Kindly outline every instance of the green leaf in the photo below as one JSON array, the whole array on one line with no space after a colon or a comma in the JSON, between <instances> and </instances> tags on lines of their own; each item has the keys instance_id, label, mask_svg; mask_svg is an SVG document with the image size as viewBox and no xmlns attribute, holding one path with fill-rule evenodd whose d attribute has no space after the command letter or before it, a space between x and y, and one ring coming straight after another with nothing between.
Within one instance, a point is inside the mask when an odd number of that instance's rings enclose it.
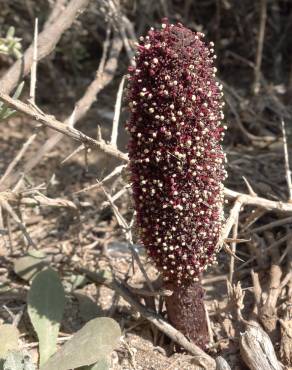
<instances>
[{"instance_id":1,"label":"green leaf","mask_svg":"<svg viewBox=\"0 0 292 370\"><path fill-rule=\"evenodd\" d=\"M34 257L30 255L18 258L14 263L14 272L18 275L23 279L28 281L30 280L40 271L47 265L47 262L39 258Z\"/></svg>"},{"instance_id":2,"label":"green leaf","mask_svg":"<svg viewBox=\"0 0 292 370\"><path fill-rule=\"evenodd\" d=\"M17 87L15 93L13 95L13 99L18 99L23 89L24 85L24 81L22 81Z\"/></svg>"},{"instance_id":3,"label":"green leaf","mask_svg":"<svg viewBox=\"0 0 292 370\"><path fill-rule=\"evenodd\" d=\"M12 116L16 111L12 109L11 109L1 102L0 109L0 120L3 120ZM16 89L15 93L13 94L13 98L16 99L19 97L22 91L24 86L24 82L21 82Z\"/></svg>"},{"instance_id":4,"label":"green leaf","mask_svg":"<svg viewBox=\"0 0 292 370\"><path fill-rule=\"evenodd\" d=\"M10 26L7 32L6 37L7 38L13 38L15 33L15 28L12 26Z\"/></svg>"},{"instance_id":5,"label":"green leaf","mask_svg":"<svg viewBox=\"0 0 292 370\"><path fill-rule=\"evenodd\" d=\"M0 360L5 358L8 352L8 351L17 349L18 347L18 343L19 333L18 329L14 326L9 324L4 324L0 326Z\"/></svg>"},{"instance_id":6,"label":"green leaf","mask_svg":"<svg viewBox=\"0 0 292 370\"><path fill-rule=\"evenodd\" d=\"M84 321L88 321L99 316L101 311L100 310L96 303L89 297L84 294L82 294L77 292L73 295L77 298L79 305L79 307L80 315Z\"/></svg>"},{"instance_id":7,"label":"green leaf","mask_svg":"<svg viewBox=\"0 0 292 370\"><path fill-rule=\"evenodd\" d=\"M33 280L28 296L28 312L30 319L39 339L39 345L40 365L46 362L52 354L54 354L56 350L56 343L59 331L60 325L64 310L65 302L65 298L64 289L57 273L49 268L38 273Z\"/></svg>"},{"instance_id":8,"label":"green leaf","mask_svg":"<svg viewBox=\"0 0 292 370\"><path fill-rule=\"evenodd\" d=\"M41 370L65 370L77 368L86 365L91 365L106 358L118 344L121 334L120 328L117 322L110 318L102 317L104 318L97 318L90 321L74 335L72 339L64 344L62 348L45 363Z\"/></svg>"},{"instance_id":9,"label":"green leaf","mask_svg":"<svg viewBox=\"0 0 292 370\"><path fill-rule=\"evenodd\" d=\"M109 370L110 368L110 360L108 358L104 357L105 358L101 358L99 361L92 365L87 366L83 366L77 369L80 370Z\"/></svg>"},{"instance_id":10,"label":"green leaf","mask_svg":"<svg viewBox=\"0 0 292 370\"><path fill-rule=\"evenodd\" d=\"M4 363L3 370L36 370L35 365L33 364L28 352L24 351L23 352L15 351L10 351Z\"/></svg>"}]
</instances>

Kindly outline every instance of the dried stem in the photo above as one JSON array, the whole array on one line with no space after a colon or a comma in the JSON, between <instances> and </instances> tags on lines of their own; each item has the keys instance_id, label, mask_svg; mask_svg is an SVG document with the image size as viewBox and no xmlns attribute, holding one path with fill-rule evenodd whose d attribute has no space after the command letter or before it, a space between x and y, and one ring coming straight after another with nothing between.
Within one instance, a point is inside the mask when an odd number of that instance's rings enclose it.
<instances>
[{"instance_id":1,"label":"dried stem","mask_svg":"<svg viewBox=\"0 0 292 370\"><path fill-rule=\"evenodd\" d=\"M99 149L108 154L114 157L122 160L126 160L128 159L127 155L117 150L116 148L109 144L107 144L103 141L98 141L89 137L78 130L70 128L65 124L57 120L51 116L46 115L32 108L28 105L24 103L19 100L10 98L8 95L0 91L0 100L4 102L4 103L20 112L21 112L40 123L41 123L50 128L77 141L81 142L85 145L92 148Z\"/></svg>"},{"instance_id":2,"label":"dried stem","mask_svg":"<svg viewBox=\"0 0 292 370\"><path fill-rule=\"evenodd\" d=\"M35 21L34 37L33 46L33 59L31 69L30 88L30 100L34 105L35 101L36 82L37 80L37 66L38 46L38 18L36 18Z\"/></svg>"},{"instance_id":3,"label":"dried stem","mask_svg":"<svg viewBox=\"0 0 292 370\"><path fill-rule=\"evenodd\" d=\"M288 187L289 197L288 201L291 202L292 202L292 189L291 172L289 164L289 157L287 141L287 137L285 127L285 123L283 119L282 118L281 123L283 138L283 143L284 153L285 165L286 179Z\"/></svg>"},{"instance_id":4,"label":"dried stem","mask_svg":"<svg viewBox=\"0 0 292 370\"><path fill-rule=\"evenodd\" d=\"M110 38L110 29L108 27L103 47L103 52L96 74L95 78L90 84L83 95L76 104L74 110L74 124L83 118L92 105L96 100L97 95L105 86L111 82L117 69L118 59L122 46L122 41L116 34L113 39L108 59L106 59L110 43L109 36ZM23 167L23 172L26 173L32 170L39 162L44 155L52 150L60 141L64 135L58 132L56 132L39 148L35 155L26 162ZM19 173L15 173L9 180L11 184L19 177ZM65 123L69 125L71 115L65 119ZM100 137L97 141L102 141ZM75 155L74 151L71 155ZM84 144L83 147L85 149Z\"/></svg>"},{"instance_id":5,"label":"dried stem","mask_svg":"<svg viewBox=\"0 0 292 370\"><path fill-rule=\"evenodd\" d=\"M110 144L116 147L117 146L118 130L119 121L120 115L121 105L123 89L125 80L125 76L124 75L119 85L119 87L116 100L115 109L112 127L112 131Z\"/></svg>"},{"instance_id":6,"label":"dried stem","mask_svg":"<svg viewBox=\"0 0 292 370\"><path fill-rule=\"evenodd\" d=\"M236 241L232 242L231 245L231 250L232 254L230 258L229 275L229 280L232 285L234 272L235 259L234 255L236 254ZM238 230L238 215L236 220L233 226L233 230L232 237L235 241L237 238Z\"/></svg>"},{"instance_id":7,"label":"dried stem","mask_svg":"<svg viewBox=\"0 0 292 370\"><path fill-rule=\"evenodd\" d=\"M262 61L263 49L265 33L267 14L267 0L260 0L260 22L258 36L258 43L257 47L256 60L254 74L254 84L253 88L255 94L258 94L260 87L260 86L261 65Z\"/></svg>"}]
</instances>

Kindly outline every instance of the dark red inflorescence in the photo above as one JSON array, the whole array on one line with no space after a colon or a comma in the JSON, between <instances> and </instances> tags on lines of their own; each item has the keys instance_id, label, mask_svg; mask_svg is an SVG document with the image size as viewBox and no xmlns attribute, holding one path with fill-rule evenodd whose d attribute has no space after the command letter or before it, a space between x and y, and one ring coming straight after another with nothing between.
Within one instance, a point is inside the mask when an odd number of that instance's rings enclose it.
<instances>
[{"instance_id":1,"label":"dark red inflorescence","mask_svg":"<svg viewBox=\"0 0 292 370\"><path fill-rule=\"evenodd\" d=\"M190 30L179 24L173 25L165 21L160 30L150 29L146 37L141 37L135 58L136 66L129 68L128 98L131 115L126 127L130 133L129 152L132 186L139 230L142 243L165 279L181 284L197 280L206 267L216 261L215 250L219 238L223 217L223 187L222 182L226 176L224 168L225 157L220 143L224 134L222 106L222 87L215 79L216 69L213 64L214 55L213 42L208 47L203 40L204 34Z\"/></svg>"}]
</instances>

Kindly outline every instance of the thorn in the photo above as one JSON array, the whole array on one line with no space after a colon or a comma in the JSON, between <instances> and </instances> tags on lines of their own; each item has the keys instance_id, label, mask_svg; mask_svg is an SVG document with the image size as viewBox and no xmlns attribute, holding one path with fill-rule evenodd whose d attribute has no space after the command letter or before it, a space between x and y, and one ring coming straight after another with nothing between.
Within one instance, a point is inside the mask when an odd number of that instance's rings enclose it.
<instances>
[{"instance_id":1,"label":"thorn","mask_svg":"<svg viewBox=\"0 0 292 370\"><path fill-rule=\"evenodd\" d=\"M61 165L68 161L70 159L76 154L85 149L86 149L85 145L83 144L80 145L80 146L71 153L64 159L61 161Z\"/></svg>"},{"instance_id":2,"label":"thorn","mask_svg":"<svg viewBox=\"0 0 292 370\"><path fill-rule=\"evenodd\" d=\"M238 260L242 262L246 262L240 258L232 251L228 245L224 242L223 247L224 251L231 256Z\"/></svg>"},{"instance_id":3,"label":"thorn","mask_svg":"<svg viewBox=\"0 0 292 370\"><path fill-rule=\"evenodd\" d=\"M76 120L76 113L78 106L79 105L76 105L73 110L69 118L68 123L68 127L73 128Z\"/></svg>"},{"instance_id":4,"label":"thorn","mask_svg":"<svg viewBox=\"0 0 292 370\"><path fill-rule=\"evenodd\" d=\"M101 142L103 141L101 132L101 128L98 124L97 127L97 140Z\"/></svg>"},{"instance_id":5,"label":"thorn","mask_svg":"<svg viewBox=\"0 0 292 370\"><path fill-rule=\"evenodd\" d=\"M223 241L226 243L244 243L249 242L252 240L250 239L243 239L231 238L227 238Z\"/></svg>"},{"instance_id":6,"label":"thorn","mask_svg":"<svg viewBox=\"0 0 292 370\"><path fill-rule=\"evenodd\" d=\"M248 189L250 195L256 197L257 195L252 188L247 179L243 176L242 177Z\"/></svg>"}]
</instances>

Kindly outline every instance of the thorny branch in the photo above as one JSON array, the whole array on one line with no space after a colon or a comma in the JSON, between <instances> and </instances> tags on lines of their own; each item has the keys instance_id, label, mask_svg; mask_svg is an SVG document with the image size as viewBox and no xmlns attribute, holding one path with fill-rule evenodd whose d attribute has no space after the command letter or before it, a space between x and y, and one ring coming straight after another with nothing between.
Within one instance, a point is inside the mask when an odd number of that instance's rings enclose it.
<instances>
[{"instance_id":1,"label":"thorny branch","mask_svg":"<svg viewBox=\"0 0 292 370\"><path fill-rule=\"evenodd\" d=\"M34 109L28 105L24 103L19 100L11 98L0 90L0 100L9 106L22 113L23 113L39 123L43 124L48 127L58 132L84 144L85 146L101 150L107 154L121 160L127 161L127 155L118 150L110 144L107 144L103 141L98 141L84 134L80 131L76 129L72 128L65 124L55 119L54 117L46 115Z\"/></svg>"}]
</instances>

